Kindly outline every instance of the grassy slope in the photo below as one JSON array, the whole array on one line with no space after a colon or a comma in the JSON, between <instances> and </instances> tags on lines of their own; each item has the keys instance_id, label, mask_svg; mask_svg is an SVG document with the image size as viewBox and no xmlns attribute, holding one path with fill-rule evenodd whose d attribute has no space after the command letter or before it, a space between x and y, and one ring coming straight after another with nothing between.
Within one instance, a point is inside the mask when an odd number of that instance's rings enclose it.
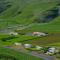
<instances>
[{"instance_id":1,"label":"grassy slope","mask_svg":"<svg viewBox=\"0 0 60 60\"><path fill-rule=\"evenodd\" d=\"M35 25L28 29L26 29L26 32L31 32L38 31L42 32L41 31L45 32L49 32L49 36L45 37L38 38L36 39L31 39L33 40L22 42L25 43L31 43L35 45L46 46L54 46L59 47L60 45L60 16L58 17L49 23L43 24L35 24ZM24 31L25 31L25 30L24 29Z\"/></svg>"},{"instance_id":2,"label":"grassy slope","mask_svg":"<svg viewBox=\"0 0 60 60\"><path fill-rule=\"evenodd\" d=\"M60 16L54 19L54 20L49 23L44 23L46 24L43 23L39 24L35 24L30 28L26 29L26 32L31 32L38 31L42 32L40 31L45 32L53 33L60 32ZM23 31L25 31L24 29Z\"/></svg>"},{"instance_id":3,"label":"grassy slope","mask_svg":"<svg viewBox=\"0 0 60 60\"><path fill-rule=\"evenodd\" d=\"M13 25L19 23L17 24L23 23L21 24L28 23L32 23L33 19L35 19L38 15L39 17L39 14L43 11L51 8L57 4L53 3L48 4L50 3L48 3L43 6L41 6L43 5L39 3L38 5L39 0L37 3L35 1L32 5L32 3L30 4L29 2L28 6L25 6L25 4L23 2L24 6L22 7L25 7L20 9L20 7L17 0L16 1L14 0L12 1L14 2L12 7L3 12L0 16L0 19L4 20L2 21L4 22L0 22L0 27L2 28L3 26L3 28L7 26L7 22L6 24L7 21L9 26L10 25L12 24ZM60 32L60 17L55 18L57 19L53 19L55 20L51 22L46 24L36 24L29 29L25 30L29 32L30 30L30 32L34 31L38 31L49 32L54 32L52 33ZM46 46L50 45L55 46L60 46L60 36L48 36L50 37L38 38L36 40L32 41L28 41L25 43L30 43L37 44L45 46L48 45ZM15 55L14 56L18 57L19 59L23 60L27 59L25 60L30 60L28 59L33 60L41 60L38 58L30 56L32 57L29 56L28 58L25 54L19 54L14 52L10 52L10 50L8 51L4 49L0 49L0 52L4 51L2 52L5 53L6 53L6 51L11 53ZM15 14L19 11L23 11L22 12L21 16L19 13L16 17ZM16 40L22 39L23 41L25 38L25 36L24 39L23 38L23 37ZM0 43L3 44L8 44L8 42L6 43ZM23 58L21 59L21 57L25 57ZM34 17L31 16L32 14L33 16ZM27 37L30 38L32 37ZM9 0L11 1L13 0ZM14 15L15 17L13 17ZM19 55L16 55L17 54Z\"/></svg>"},{"instance_id":4,"label":"grassy slope","mask_svg":"<svg viewBox=\"0 0 60 60\"><path fill-rule=\"evenodd\" d=\"M25 43L30 43L34 45L46 46L44 47L49 46L51 46L60 47L60 35L58 34L52 35L54 34L47 36L46 37L42 37L30 40L22 42Z\"/></svg>"},{"instance_id":5,"label":"grassy slope","mask_svg":"<svg viewBox=\"0 0 60 60\"><path fill-rule=\"evenodd\" d=\"M60 32L60 16L53 20L53 21L50 22L50 23L47 23L47 24L34 24L34 26L31 27L31 28L26 29L26 32L33 32L33 31L43 31L43 32L49 32L49 33L59 33ZM54 36L52 37L52 36L46 37L46 38L39 38L39 39L37 38L37 40L35 39L36 43L33 44L38 44L39 41L41 41L42 43L41 45L46 45L47 44L47 45L52 45L52 46L55 45L55 46L60 46L59 42L60 42L60 37L59 36ZM23 37L18 39L15 39L20 41L20 39L22 40L25 40L25 36L24 39L23 39ZM29 42L29 41L26 42L27 43L28 42L28 43L33 43L34 41L31 41ZM9 44L11 42L3 43L3 44ZM17 18L17 17L19 17L19 16L16 16L17 19L20 19L20 18ZM33 37L28 37L29 39L28 40ZM52 44L49 43L52 42ZM23 30L25 32L25 30ZM14 42L16 42L13 40ZM45 40L47 41L45 42ZM21 16L23 15L24 16L23 14ZM10 18L12 19L11 17ZM40 45L40 42L39 45ZM56 40L58 40L56 41ZM27 12L27 11L26 11ZM9 21L9 20L8 21ZM18 20L17 21L18 21ZM24 20L23 21L24 21ZM29 21L28 22L29 22ZM12 22L13 23L13 22ZM53 39L52 39L53 38ZM51 39L52 39L52 40ZM53 42L52 41L53 41ZM56 44L57 44L57 45Z\"/></svg>"},{"instance_id":6,"label":"grassy slope","mask_svg":"<svg viewBox=\"0 0 60 60\"><path fill-rule=\"evenodd\" d=\"M0 46L11 45L15 43L16 42L23 42L29 40L36 38L38 37L29 36L25 36L19 35L15 37L19 37L17 38L11 39L6 41L2 41L2 38L6 38L10 36L11 35L8 35L4 34L6 35L2 34L2 36L0 33Z\"/></svg>"},{"instance_id":7,"label":"grassy slope","mask_svg":"<svg viewBox=\"0 0 60 60\"><path fill-rule=\"evenodd\" d=\"M15 25L15 24L29 24L29 23L32 23L33 20L41 15L40 14L44 11L48 10L48 9L51 9L51 8L56 6L56 2L53 2L53 3L44 3L44 2L42 3L40 0L24 0L22 1L22 0L6 0L6 1L10 1L12 5L11 7L7 9L7 10L0 14L0 21L2 19L4 21L0 22L0 26L1 26L1 28L3 28L9 25ZM21 12L21 14L18 14L18 12ZM44 0L43 1L44 1ZM28 3L27 2L28 2ZM2 24L3 24L3 25ZM1 25L2 25L2 26Z\"/></svg>"},{"instance_id":8,"label":"grassy slope","mask_svg":"<svg viewBox=\"0 0 60 60\"><path fill-rule=\"evenodd\" d=\"M15 1L15 0L9 0L9 1L13 1L12 5L13 4L12 7L3 12L0 17L0 19L3 19L3 22L2 23L0 22L0 27L6 27L7 26L7 23L6 22L8 22L9 25L11 24L12 25L12 24L16 24L16 23L31 23L35 18L38 17L40 13L42 13L42 11L48 10L48 9L52 8L54 6L57 4L54 2L53 3L41 3L40 0L37 0L37 1L36 0L33 0L33 1L31 0L32 1L28 0L30 2L27 4L27 2L26 1L19 0L17 1L17 0ZM60 32L60 16L55 19L52 21L50 23L44 24L42 23L42 24L34 24L34 26L32 26L31 28L26 29L26 32L29 32L30 31L30 32L33 32L33 31L43 31L43 32L56 33L57 32L59 33ZM14 17L13 17L18 11L22 11L22 14L21 15L19 14ZM21 38L20 39L24 40L25 38L23 39ZM31 16L31 14L34 14ZM22 6L20 4L22 4ZM25 32L25 30L23 30ZM56 37L57 39L58 37ZM22 2L20 3L20 2ZM34 16L32 17L32 16ZM8 0L7 0L8 1ZM30 16L31 16L31 17ZM44 39L44 38L43 39ZM47 38L46 39L47 39ZM59 40L59 39L58 40Z\"/></svg>"},{"instance_id":9,"label":"grassy slope","mask_svg":"<svg viewBox=\"0 0 60 60\"><path fill-rule=\"evenodd\" d=\"M19 59L24 60L44 60L33 56L22 53L14 51L10 49L1 48L0 46L0 54L3 54L15 57L17 60L21 60Z\"/></svg>"}]
</instances>

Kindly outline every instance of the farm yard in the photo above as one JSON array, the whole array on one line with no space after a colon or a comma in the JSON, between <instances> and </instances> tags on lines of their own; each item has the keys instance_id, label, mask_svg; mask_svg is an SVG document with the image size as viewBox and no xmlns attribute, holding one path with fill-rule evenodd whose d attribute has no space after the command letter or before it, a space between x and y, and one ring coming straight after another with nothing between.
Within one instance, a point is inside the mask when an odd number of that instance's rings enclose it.
<instances>
[{"instance_id":1,"label":"farm yard","mask_svg":"<svg viewBox=\"0 0 60 60\"><path fill-rule=\"evenodd\" d=\"M6 47L6 48L10 49L9 45L10 46L11 46L13 50L16 50L16 48L18 52L19 51L21 50L18 50L22 48L19 46L14 46L15 41L16 42L24 44L31 44L40 46L45 47L58 47L56 48L60 49L59 47L60 47L59 41L60 43L60 37L58 33L54 34L49 35L51 34L47 35L49 36L40 37L32 36L28 36L20 35L14 36L12 35L14 38L13 39L9 39L7 40L6 38L6 41L2 41L2 38L4 38L8 37L9 38L10 35L7 35L3 36L5 35L0 35L1 36L0 39L0 46L4 47L5 45ZM25 49L25 48L21 51L26 52L30 52L26 50ZM16 39L15 37L18 37ZM35 48L32 49L35 50ZM39 50L36 51L39 52ZM56 38L55 39L55 37L56 37ZM42 50L42 52L43 52L43 51ZM34 55L33 54L33 56L34 56Z\"/></svg>"}]
</instances>

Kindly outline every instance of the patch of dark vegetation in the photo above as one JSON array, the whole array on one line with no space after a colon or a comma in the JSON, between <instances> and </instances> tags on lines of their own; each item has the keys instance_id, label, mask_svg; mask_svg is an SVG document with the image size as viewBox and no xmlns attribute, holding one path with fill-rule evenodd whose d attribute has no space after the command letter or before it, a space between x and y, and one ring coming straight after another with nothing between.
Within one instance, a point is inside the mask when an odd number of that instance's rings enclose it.
<instances>
[{"instance_id":1,"label":"patch of dark vegetation","mask_svg":"<svg viewBox=\"0 0 60 60\"><path fill-rule=\"evenodd\" d=\"M22 11L18 11L14 16L18 15L22 13Z\"/></svg>"},{"instance_id":2,"label":"patch of dark vegetation","mask_svg":"<svg viewBox=\"0 0 60 60\"><path fill-rule=\"evenodd\" d=\"M24 43L22 42L31 41L35 39L40 38L42 37L35 37L28 40L27 38L26 40L18 41L19 42Z\"/></svg>"},{"instance_id":3,"label":"patch of dark vegetation","mask_svg":"<svg viewBox=\"0 0 60 60\"><path fill-rule=\"evenodd\" d=\"M24 33L20 33L20 32L17 34L24 35L26 34Z\"/></svg>"},{"instance_id":4,"label":"patch of dark vegetation","mask_svg":"<svg viewBox=\"0 0 60 60\"><path fill-rule=\"evenodd\" d=\"M35 19L34 22L41 23L46 23L51 21L58 16L59 16L59 11L58 7L54 7L53 9L49 10L46 11L41 14L40 17Z\"/></svg>"},{"instance_id":5,"label":"patch of dark vegetation","mask_svg":"<svg viewBox=\"0 0 60 60\"><path fill-rule=\"evenodd\" d=\"M16 14L21 14L23 12L20 11Z\"/></svg>"},{"instance_id":6,"label":"patch of dark vegetation","mask_svg":"<svg viewBox=\"0 0 60 60\"><path fill-rule=\"evenodd\" d=\"M56 56L59 60L60 58L60 51L57 55L56 53Z\"/></svg>"},{"instance_id":7,"label":"patch of dark vegetation","mask_svg":"<svg viewBox=\"0 0 60 60\"><path fill-rule=\"evenodd\" d=\"M19 38L14 36L10 36L8 37L0 39L5 42L6 41L10 41L12 39Z\"/></svg>"},{"instance_id":8,"label":"patch of dark vegetation","mask_svg":"<svg viewBox=\"0 0 60 60\"><path fill-rule=\"evenodd\" d=\"M13 5L7 5L7 7L11 7Z\"/></svg>"},{"instance_id":9,"label":"patch of dark vegetation","mask_svg":"<svg viewBox=\"0 0 60 60\"><path fill-rule=\"evenodd\" d=\"M9 2L0 2L0 13L4 12L5 10L12 6Z\"/></svg>"},{"instance_id":10,"label":"patch of dark vegetation","mask_svg":"<svg viewBox=\"0 0 60 60\"><path fill-rule=\"evenodd\" d=\"M0 54L0 59L3 60L18 60L13 56L12 56L5 54Z\"/></svg>"},{"instance_id":11,"label":"patch of dark vegetation","mask_svg":"<svg viewBox=\"0 0 60 60\"><path fill-rule=\"evenodd\" d=\"M60 3L58 3L57 6L60 6Z\"/></svg>"},{"instance_id":12,"label":"patch of dark vegetation","mask_svg":"<svg viewBox=\"0 0 60 60\"><path fill-rule=\"evenodd\" d=\"M22 11L19 11L15 13L12 17L14 17L20 14L22 14Z\"/></svg>"}]
</instances>

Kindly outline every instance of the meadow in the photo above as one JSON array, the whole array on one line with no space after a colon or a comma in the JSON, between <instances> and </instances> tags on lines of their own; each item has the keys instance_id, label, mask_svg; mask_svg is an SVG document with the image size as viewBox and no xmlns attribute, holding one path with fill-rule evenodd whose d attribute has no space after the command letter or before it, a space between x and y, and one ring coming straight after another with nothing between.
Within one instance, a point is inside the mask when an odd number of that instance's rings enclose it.
<instances>
[{"instance_id":1,"label":"meadow","mask_svg":"<svg viewBox=\"0 0 60 60\"><path fill-rule=\"evenodd\" d=\"M43 59L38 58L34 56L31 56L31 55L25 54L26 53L16 52L17 51L11 50L11 49L2 48L2 47L0 47L0 54L1 56L0 56L0 60L6 60L6 59L9 59L9 60L20 60L21 59L21 60L43 60ZM2 58L1 58L2 57Z\"/></svg>"},{"instance_id":2,"label":"meadow","mask_svg":"<svg viewBox=\"0 0 60 60\"><path fill-rule=\"evenodd\" d=\"M3 29L10 26L15 26L17 24L21 24L19 25L23 24L22 25L26 24L30 24L37 18L39 18L42 13L47 10L54 8L57 4L56 0L53 2L51 2L47 3L49 2L44 2L44 0L42 1L36 0L38 1L34 0L30 0L26 1L28 0L24 1L20 0L19 1L15 0L6 0L4 1L5 0L1 1L0 5L1 4L2 4L5 9L6 7L4 7L6 5L7 6L12 5L9 7L7 7L8 8L4 10L3 8L4 11L0 13L0 22L1 20L0 25L0 29ZM46 1L47 1L48 0L46 0ZM53 1L54 0L52 0L52 1ZM15 1L16 1L16 2L15 3ZM5 3L4 4L4 2L5 2ZM3 25L2 26L2 24L3 24Z\"/></svg>"}]
</instances>

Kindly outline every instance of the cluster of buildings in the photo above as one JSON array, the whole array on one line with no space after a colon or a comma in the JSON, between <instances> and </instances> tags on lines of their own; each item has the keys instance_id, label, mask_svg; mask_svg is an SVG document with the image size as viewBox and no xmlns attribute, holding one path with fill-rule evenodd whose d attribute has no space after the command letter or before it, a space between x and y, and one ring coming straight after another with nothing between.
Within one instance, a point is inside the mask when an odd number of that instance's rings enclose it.
<instances>
[{"instance_id":1,"label":"cluster of buildings","mask_svg":"<svg viewBox=\"0 0 60 60\"><path fill-rule=\"evenodd\" d=\"M21 46L25 48L26 49L30 49L35 48L35 50L40 51L45 49L47 48L43 47L37 45L33 47L33 45L31 44L26 44L18 43L14 43L14 45L19 46ZM54 55L54 54L59 52L59 50L58 49L54 47L49 47L51 48L48 48L46 52L44 54L50 55ZM32 51L32 50L31 49L31 51Z\"/></svg>"},{"instance_id":2,"label":"cluster of buildings","mask_svg":"<svg viewBox=\"0 0 60 60\"><path fill-rule=\"evenodd\" d=\"M43 47L37 45L33 47L33 45L31 44L27 44L17 43L17 42L13 44L16 46L21 46L25 48L26 49L30 49L35 48L35 50L38 50L36 51L40 50L40 51L45 49L47 48ZM54 47L49 47L45 53L46 54L50 55L53 54L58 53L60 51ZM32 36L47 36L48 34L49 33L38 32L34 32L33 31ZM14 35L15 36L19 34L16 32L10 32L9 35Z\"/></svg>"},{"instance_id":3,"label":"cluster of buildings","mask_svg":"<svg viewBox=\"0 0 60 60\"><path fill-rule=\"evenodd\" d=\"M54 54L59 52L59 50L54 47L50 47L52 48L48 48L47 52L45 54L51 55L55 55Z\"/></svg>"},{"instance_id":4,"label":"cluster of buildings","mask_svg":"<svg viewBox=\"0 0 60 60\"><path fill-rule=\"evenodd\" d=\"M37 32L33 32L29 34L25 34L28 36L39 36L37 37L42 36L47 36L48 34L49 33ZM14 32L10 32L9 35L14 35L15 36L19 34L20 33Z\"/></svg>"}]
</instances>

